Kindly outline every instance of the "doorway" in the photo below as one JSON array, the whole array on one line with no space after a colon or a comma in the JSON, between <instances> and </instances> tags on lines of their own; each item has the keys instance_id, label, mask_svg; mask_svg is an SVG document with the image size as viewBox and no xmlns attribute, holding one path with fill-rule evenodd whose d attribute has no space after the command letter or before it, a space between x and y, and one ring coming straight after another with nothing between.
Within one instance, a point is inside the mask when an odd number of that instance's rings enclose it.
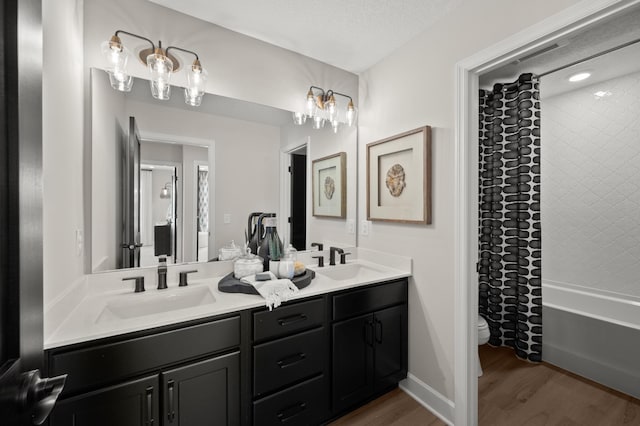
<instances>
[{"instance_id":1,"label":"doorway","mask_svg":"<svg viewBox=\"0 0 640 426\"><path fill-rule=\"evenodd\" d=\"M289 216L290 234L290 243L298 250L306 250L306 223L307 163L307 151L306 145L290 153L290 164L289 168L290 176L290 201L291 199Z\"/></svg>"},{"instance_id":2,"label":"doorway","mask_svg":"<svg viewBox=\"0 0 640 426\"><path fill-rule=\"evenodd\" d=\"M455 279L456 295L455 316L456 320L455 331L455 386L456 390L455 407L455 425L477 425L478 401L477 389L478 383L475 366L477 349L477 318L478 302L476 269L478 232L477 228L478 130L478 101L479 77L483 74L497 69L559 41L564 37L570 36L616 15L621 15L640 3L636 1L611 3L603 0L582 2L564 11L460 62L456 66L457 89L456 106L456 203Z\"/></svg>"},{"instance_id":3,"label":"doorway","mask_svg":"<svg viewBox=\"0 0 640 426\"><path fill-rule=\"evenodd\" d=\"M177 252L179 237L177 233L177 207L178 203L177 172L177 166L144 163L140 165L141 170L140 183L140 233L141 253L140 266L155 266L159 264L159 257L166 257L169 264L178 262Z\"/></svg>"}]
</instances>

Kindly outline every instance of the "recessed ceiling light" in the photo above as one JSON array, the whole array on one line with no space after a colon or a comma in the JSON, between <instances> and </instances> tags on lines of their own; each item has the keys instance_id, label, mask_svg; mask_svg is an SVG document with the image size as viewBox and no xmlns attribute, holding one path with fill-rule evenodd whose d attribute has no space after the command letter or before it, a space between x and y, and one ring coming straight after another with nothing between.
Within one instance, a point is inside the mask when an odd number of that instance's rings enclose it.
<instances>
[{"instance_id":1,"label":"recessed ceiling light","mask_svg":"<svg viewBox=\"0 0 640 426\"><path fill-rule=\"evenodd\" d=\"M582 81L590 77L591 75L591 73L587 72L580 72L569 77L568 80L571 82L577 82Z\"/></svg>"}]
</instances>

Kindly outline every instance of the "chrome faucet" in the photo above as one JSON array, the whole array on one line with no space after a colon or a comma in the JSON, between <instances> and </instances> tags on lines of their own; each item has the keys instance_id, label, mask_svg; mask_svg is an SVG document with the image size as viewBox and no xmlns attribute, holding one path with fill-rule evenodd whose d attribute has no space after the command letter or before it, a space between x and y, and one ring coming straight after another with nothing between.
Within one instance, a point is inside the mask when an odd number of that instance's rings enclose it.
<instances>
[{"instance_id":1,"label":"chrome faucet","mask_svg":"<svg viewBox=\"0 0 640 426\"><path fill-rule=\"evenodd\" d=\"M158 267L158 282L157 289L159 290L163 289L167 289L167 272L166 257L162 257L159 259L160 263Z\"/></svg>"},{"instance_id":2,"label":"chrome faucet","mask_svg":"<svg viewBox=\"0 0 640 426\"><path fill-rule=\"evenodd\" d=\"M330 266L332 266L336 265L335 260L335 256L336 252L340 254L341 256L344 252L343 249L342 249L335 247L330 247Z\"/></svg>"}]
</instances>

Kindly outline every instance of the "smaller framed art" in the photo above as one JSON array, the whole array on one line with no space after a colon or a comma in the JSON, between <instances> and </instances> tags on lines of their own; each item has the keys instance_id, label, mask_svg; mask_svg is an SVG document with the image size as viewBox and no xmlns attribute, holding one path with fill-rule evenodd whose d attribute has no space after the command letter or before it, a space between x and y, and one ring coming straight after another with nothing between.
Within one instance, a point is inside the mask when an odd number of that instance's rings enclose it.
<instances>
[{"instance_id":1,"label":"smaller framed art","mask_svg":"<svg viewBox=\"0 0 640 426\"><path fill-rule=\"evenodd\" d=\"M425 126L375 142L367 144L367 219L373 221L383 221L422 224L431 224L431 126Z\"/></svg>"},{"instance_id":2,"label":"smaller framed art","mask_svg":"<svg viewBox=\"0 0 640 426\"><path fill-rule=\"evenodd\" d=\"M313 216L320 217L346 218L346 152L341 152L336 154L318 159L312 161L312 183L313 205Z\"/></svg>"}]
</instances>

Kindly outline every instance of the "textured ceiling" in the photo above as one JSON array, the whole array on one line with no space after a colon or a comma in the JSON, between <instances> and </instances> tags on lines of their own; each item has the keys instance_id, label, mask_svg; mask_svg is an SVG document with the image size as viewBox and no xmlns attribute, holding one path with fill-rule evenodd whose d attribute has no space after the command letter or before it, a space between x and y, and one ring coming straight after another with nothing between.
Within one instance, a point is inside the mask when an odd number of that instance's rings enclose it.
<instances>
[{"instance_id":1,"label":"textured ceiling","mask_svg":"<svg viewBox=\"0 0 640 426\"><path fill-rule=\"evenodd\" d=\"M462 1L460 0L257 0L149 0L152 2L272 44L291 50L356 74L367 69L422 32Z\"/></svg>"}]
</instances>

